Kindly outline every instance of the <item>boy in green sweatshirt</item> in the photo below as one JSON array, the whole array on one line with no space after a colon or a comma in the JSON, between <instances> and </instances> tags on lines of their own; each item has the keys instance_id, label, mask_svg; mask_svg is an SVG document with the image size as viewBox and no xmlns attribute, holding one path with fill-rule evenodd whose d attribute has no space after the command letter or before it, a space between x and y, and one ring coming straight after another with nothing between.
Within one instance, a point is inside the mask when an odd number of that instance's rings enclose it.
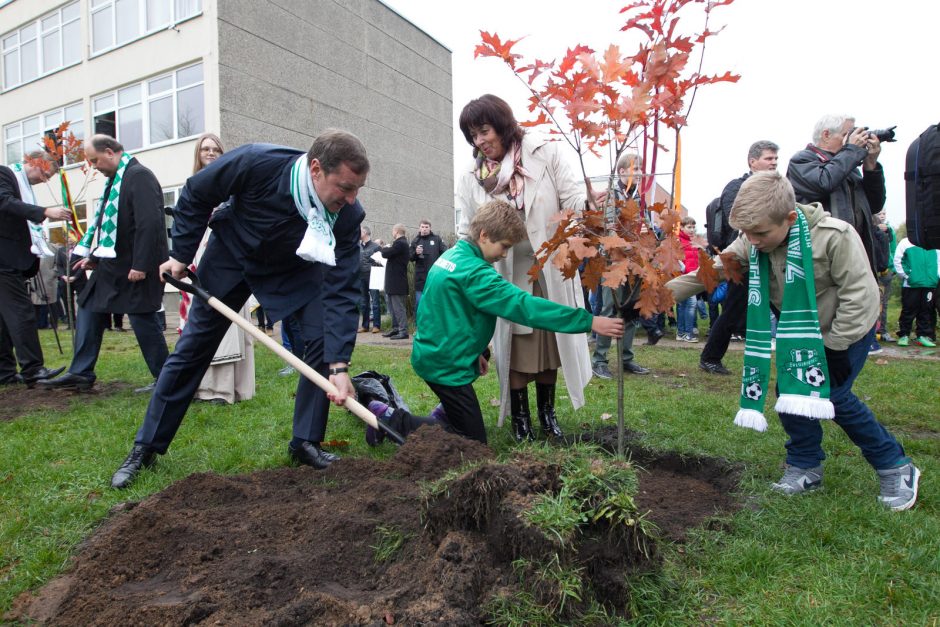
<instances>
[{"instance_id":1,"label":"boy in green sweatshirt","mask_svg":"<svg viewBox=\"0 0 940 627\"><path fill-rule=\"evenodd\" d=\"M590 331L619 339L623 333L623 321L617 318L595 317L584 308L573 308L534 296L516 287L496 272L491 263L505 257L509 249L526 235L526 227L517 209L502 201L490 201L481 206L470 224L469 236L444 253L430 269L417 313L417 326L411 359L414 370L440 399L443 411L432 417L419 417L376 401L369 403L369 409L381 420L404 436L425 424L439 424L448 431L486 443L487 439L482 413L472 383L488 371L488 345L493 335L497 316L517 323L558 333L584 333ZM376 446L383 438L383 432L370 428L366 432L367 443Z\"/></svg>"}]
</instances>

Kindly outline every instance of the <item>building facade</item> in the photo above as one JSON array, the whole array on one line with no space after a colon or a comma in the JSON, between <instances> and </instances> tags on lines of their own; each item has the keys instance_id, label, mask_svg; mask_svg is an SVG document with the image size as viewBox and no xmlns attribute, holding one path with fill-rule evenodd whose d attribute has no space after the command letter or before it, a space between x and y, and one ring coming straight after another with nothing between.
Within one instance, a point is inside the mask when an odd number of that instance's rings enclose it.
<instances>
[{"instance_id":1,"label":"building facade","mask_svg":"<svg viewBox=\"0 0 940 627\"><path fill-rule=\"evenodd\" d=\"M128 150L155 173L164 189L165 203L171 206L192 169L196 137L207 130L219 134L227 150L247 142L265 142L307 148L319 132L333 126L358 134L368 149L372 168L360 198L367 211L366 221L378 237L389 237L391 225L398 222L415 227L425 217L449 231L453 222L453 177L451 52L378 0L15 0L0 5L0 123L3 141L2 162L8 166L42 144L42 136L66 121L77 138L101 131L115 136ZM64 169L82 221L91 213L103 190L104 177L67 162ZM48 206L62 202L58 182L54 179L46 189L36 188L38 201ZM63 243L65 235L61 225L51 224L50 239Z\"/></svg>"}]
</instances>

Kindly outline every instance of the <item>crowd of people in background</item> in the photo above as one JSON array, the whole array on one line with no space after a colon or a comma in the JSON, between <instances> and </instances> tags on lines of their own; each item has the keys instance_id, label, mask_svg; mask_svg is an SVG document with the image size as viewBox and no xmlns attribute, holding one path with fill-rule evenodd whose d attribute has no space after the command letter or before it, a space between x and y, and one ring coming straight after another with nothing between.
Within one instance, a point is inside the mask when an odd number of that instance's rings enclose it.
<instances>
[{"instance_id":1,"label":"crowd of people in background","mask_svg":"<svg viewBox=\"0 0 940 627\"><path fill-rule=\"evenodd\" d=\"M128 456L115 473L111 485L123 488L167 449L193 399L233 404L254 395L254 364L251 338L201 301L183 295L179 340L172 355L167 351L161 272L180 278L193 271L215 297L267 331L280 320L284 345L335 385L329 394L301 376L298 383L290 458L323 469L339 457L322 446L329 400L339 404L355 392L347 373L357 333L381 334L393 341L410 340L427 361L412 363L442 402L430 418L397 413L387 406L373 406L376 417L407 431L429 421L485 443L487 434L471 383L494 363L499 385L498 425L508 416L517 442L563 436L555 405L559 369L573 410L582 407L590 378L612 379L609 356L612 335L621 338L620 371L643 376L651 371L635 361L634 335L641 327L655 346L673 323L677 342L699 343L699 320L708 320L699 366L710 375L731 375L723 360L733 340L751 341L749 285L725 280L711 294L683 283L674 309L647 319L636 314L637 288L600 286L588 294L549 263L530 281L535 250L552 235L554 214L607 200L607 191L589 191L556 144L525 132L504 100L488 94L466 104L458 120L473 157L456 181L457 241L446 241L422 218L411 240L405 222L391 225L387 242L374 234L356 197L370 170L364 145L351 134L331 129L317 137L309 151L251 143L226 153L220 138L207 132L196 141L193 172L173 210L172 251L167 246L161 188L154 174L111 137L95 134L84 143L88 162L108 178L104 194L86 233L71 250L39 241L34 225L46 218L67 219L66 210L37 207L30 187L55 173L56 165L39 152L14 168L0 168L0 236L17 244L0 248L0 384L24 383L49 389L86 390L92 387L105 329L121 330L126 315L154 381L139 390L152 398ZM635 200L642 209L636 231L679 240L686 276L694 276L701 255L736 249L747 263L746 247L759 248L780 221L759 233L760 215L743 220L741 191L758 187L766 193L791 193L798 207L788 224L806 218L815 233L850 229L838 246L859 245L864 274L878 289L850 296L878 301L854 304L879 315L863 333L850 334L851 378L833 382L841 390L835 418L851 400L851 381L861 368L857 355L879 354L882 342L935 347L939 256L898 239L885 217L885 182L879 138L844 115L826 115L814 126L811 142L789 160L785 176L777 174L779 146L770 140L755 141L746 155L747 173L727 183L708 207L703 238L693 217L684 216L676 233L665 233L643 198L644 161L638 153L626 150L617 161L614 200ZM67 372L46 369L36 329L74 320L75 351ZM791 494L822 481L816 449L809 457L790 451L788 472L777 489ZM473 353L452 372L440 356L441 332ZM896 337L890 333L887 307L895 274L903 281ZM910 463L898 446L887 457L873 453L869 460L880 471ZM781 304L769 307L769 351L775 350ZM823 337L844 333L838 314L835 321L821 319ZM481 325L460 341L464 330L448 327L443 318ZM792 440L817 437L785 419ZM833 270L816 278L839 287L847 279ZM447 280L469 265L479 269L456 284ZM483 276L492 283L485 295L476 289ZM607 202L609 220L616 219L616 202ZM534 381L536 405L530 410L529 387ZM445 288L463 305L440 298ZM834 373L843 355L830 357ZM391 321L383 333L383 310ZM371 445L382 439L372 430Z\"/></svg>"}]
</instances>

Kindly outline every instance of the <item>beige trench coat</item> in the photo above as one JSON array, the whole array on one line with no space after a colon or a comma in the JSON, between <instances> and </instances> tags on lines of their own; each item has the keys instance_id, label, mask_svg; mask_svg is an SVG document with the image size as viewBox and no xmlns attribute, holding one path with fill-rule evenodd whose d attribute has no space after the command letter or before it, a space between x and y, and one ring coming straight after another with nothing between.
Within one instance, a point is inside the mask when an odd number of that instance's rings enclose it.
<instances>
[{"instance_id":1,"label":"beige trench coat","mask_svg":"<svg viewBox=\"0 0 940 627\"><path fill-rule=\"evenodd\" d=\"M538 250L554 231L556 225L548 220L563 208L583 209L586 196L584 184L562 157L560 143L534 139L525 135L522 144L522 164L530 176L525 182L524 197L528 238L533 250ZM592 375L587 338L586 334L560 334L555 334L562 366L562 371L570 400L575 410L584 405L584 390ZM509 356L511 341L512 323L499 317L493 339L493 351L500 389L499 427L510 412L509 389ZM456 205L460 212L458 236L467 236L470 221L479 206L491 199L475 179L472 161L457 181ZM581 279L565 280L559 270L549 263L544 268L543 292L549 300L574 307L584 307ZM525 289L531 290L524 272L517 271L525 264L519 264L514 277L514 249L510 250L506 259L496 263L495 268L505 279Z\"/></svg>"}]
</instances>

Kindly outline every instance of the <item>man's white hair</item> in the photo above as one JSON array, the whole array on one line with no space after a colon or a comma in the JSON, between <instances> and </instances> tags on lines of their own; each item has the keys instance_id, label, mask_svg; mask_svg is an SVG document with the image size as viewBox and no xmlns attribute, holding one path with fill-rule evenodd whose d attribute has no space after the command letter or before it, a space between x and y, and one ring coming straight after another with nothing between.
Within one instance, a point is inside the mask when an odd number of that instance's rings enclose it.
<instances>
[{"instance_id":1,"label":"man's white hair","mask_svg":"<svg viewBox=\"0 0 940 627\"><path fill-rule=\"evenodd\" d=\"M814 128L812 137L813 143L818 145L821 139L824 131L828 131L831 133L835 133L839 132L846 121L855 121L855 116L847 114L826 114L817 121Z\"/></svg>"}]
</instances>

